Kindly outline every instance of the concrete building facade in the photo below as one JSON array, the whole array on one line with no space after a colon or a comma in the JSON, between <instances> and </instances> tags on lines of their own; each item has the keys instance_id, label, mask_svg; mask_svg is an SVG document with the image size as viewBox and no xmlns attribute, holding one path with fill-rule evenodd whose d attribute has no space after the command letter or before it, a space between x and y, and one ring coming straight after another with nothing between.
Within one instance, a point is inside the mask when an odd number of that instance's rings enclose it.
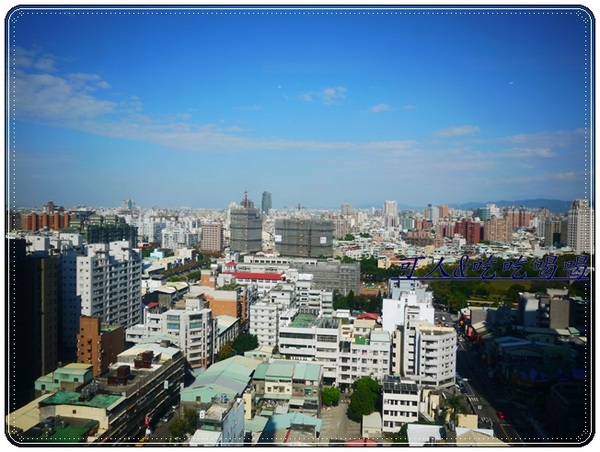
<instances>
[{"instance_id":1,"label":"concrete building facade","mask_svg":"<svg viewBox=\"0 0 600 452\"><path fill-rule=\"evenodd\" d=\"M593 226L594 224L593 219L594 211L586 199L575 199L568 213L567 221L568 225L567 240L567 245L571 247L575 253L581 254L585 252L589 253L593 253L593 239L594 235Z\"/></svg>"},{"instance_id":2,"label":"concrete building facade","mask_svg":"<svg viewBox=\"0 0 600 452\"><path fill-rule=\"evenodd\" d=\"M85 247L84 254L77 256L77 294L81 301L81 311L78 316L82 314L88 316L101 317L104 323L129 327L141 321L141 281L142 271L141 258L137 250L131 248L130 241L119 241L108 244L92 244Z\"/></svg>"},{"instance_id":3,"label":"concrete building facade","mask_svg":"<svg viewBox=\"0 0 600 452\"><path fill-rule=\"evenodd\" d=\"M102 325L100 317L95 317L81 316L80 321L80 331L77 337L77 363L90 364L92 367L94 377L98 377L107 371L112 363L116 362L118 355L125 350L125 331L123 326Z\"/></svg>"}]
</instances>

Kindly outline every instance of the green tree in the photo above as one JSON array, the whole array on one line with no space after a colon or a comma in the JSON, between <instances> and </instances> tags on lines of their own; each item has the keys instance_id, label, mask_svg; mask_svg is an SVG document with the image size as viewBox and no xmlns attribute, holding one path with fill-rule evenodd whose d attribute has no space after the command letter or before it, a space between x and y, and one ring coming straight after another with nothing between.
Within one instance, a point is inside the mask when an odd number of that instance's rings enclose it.
<instances>
[{"instance_id":1,"label":"green tree","mask_svg":"<svg viewBox=\"0 0 600 452\"><path fill-rule=\"evenodd\" d=\"M379 383L370 376L366 376L358 379L353 383L353 391L347 412L347 416L352 420L359 422L362 420L362 416L371 413L376 410L380 404L381 398L381 388Z\"/></svg>"},{"instance_id":2,"label":"green tree","mask_svg":"<svg viewBox=\"0 0 600 452\"><path fill-rule=\"evenodd\" d=\"M231 342L226 342L228 343L224 344L222 348L220 349L215 358L217 362L220 361L224 360L233 356L236 354L232 346Z\"/></svg>"},{"instance_id":3,"label":"green tree","mask_svg":"<svg viewBox=\"0 0 600 452\"><path fill-rule=\"evenodd\" d=\"M462 397L459 395L454 395L445 400L444 403L445 410L449 410L450 414L450 420L456 422L458 419L458 415L466 413L466 409L462 404Z\"/></svg>"},{"instance_id":4,"label":"green tree","mask_svg":"<svg viewBox=\"0 0 600 452\"><path fill-rule=\"evenodd\" d=\"M375 411L376 396L375 398L372 392L365 386L359 386L352 394L350 403L347 412L348 419L358 422L362 421L362 417Z\"/></svg>"},{"instance_id":5,"label":"green tree","mask_svg":"<svg viewBox=\"0 0 600 452\"><path fill-rule=\"evenodd\" d=\"M185 437L188 427L186 420L182 418L178 418L173 420L173 422L169 425L169 429L171 437L174 441L184 441Z\"/></svg>"},{"instance_id":6,"label":"green tree","mask_svg":"<svg viewBox=\"0 0 600 452\"><path fill-rule=\"evenodd\" d=\"M195 409L191 408L186 408L184 412L184 416L183 417L185 421L187 429L186 431L189 433L194 433L197 427L197 414Z\"/></svg>"},{"instance_id":7,"label":"green tree","mask_svg":"<svg viewBox=\"0 0 600 452\"><path fill-rule=\"evenodd\" d=\"M234 339L232 343L232 347L236 355L243 355L247 351L253 350L257 348L259 344L257 336L253 335L249 333L243 333Z\"/></svg>"},{"instance_id":8,"label":"green tree","mask_svg":"<svg viewBox=\"0 0 600 452\"><path fill-rule=\"evenodd\" d=\"M340 399L340 390L336 387L324 386L322 390L321 399L322 397L322 404L326 406L337 406Z\"/></svg>"},{"instance_id":9,"label":"green tree","mask_svg":"<svg viewBox=\"0 0 600 452\"><path fill-rule=\"evenodd\" d=\"M522 285L518 284L514 284L509 287L509 288L506 293L506 297L509 301L514 302L519 302L520 296L519 294L526 291L526 288Z\"/></svg>"}]
</instances>

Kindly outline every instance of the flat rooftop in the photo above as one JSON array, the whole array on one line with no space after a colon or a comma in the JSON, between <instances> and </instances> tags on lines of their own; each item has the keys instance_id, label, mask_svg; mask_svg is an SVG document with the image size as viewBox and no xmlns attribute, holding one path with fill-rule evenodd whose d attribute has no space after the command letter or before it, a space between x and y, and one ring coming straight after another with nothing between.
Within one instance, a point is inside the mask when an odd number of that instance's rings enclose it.
<instances>
[{"instance_id":1,"label":"flat rooftop","mask_svg":"<svg viewBox=\"0 0 600 452\"><path fill-rule=\"evenodd\" d=\"M108 408L122 397L124 397L120 394L96 394L89 400L86 399L80 400L82 394L72 391L59 391L40 402L40 406L55 405L74 405L91 407L96 408Z\"/></svg>"},{"instance_id":2,"label":"flat rooftop","mask_svg":"<svg viewBox=\"0 0 600 452\"><path fill-rule=\"evenodd\" d=\"M315 315L305 313L301 313L296 316L289 326L291 327L304 328L310 327L315 325L317 320L317 316Z\"/></svg>"}]
</instances>

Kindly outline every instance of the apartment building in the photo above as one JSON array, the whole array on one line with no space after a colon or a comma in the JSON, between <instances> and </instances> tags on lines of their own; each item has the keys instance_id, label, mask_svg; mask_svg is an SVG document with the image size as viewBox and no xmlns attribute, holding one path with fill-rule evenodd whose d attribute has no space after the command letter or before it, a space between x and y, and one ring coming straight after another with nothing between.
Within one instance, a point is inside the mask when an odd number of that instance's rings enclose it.
<instances>
[{"instance_id":1,"label":"apartment building","mask_svg":"<svg viewBox=\"0 0 600 452\"><path fill-rule=\"evenodd\" d=\"M419 384L435 387L444 386L451 386L454 382L454 377L456 365L456 333L453 327L438 327L434 325L435 314L432 304L432 294L418 281L399 278L393 278L388 281L388 291L390 298L383 300L382 318L383 330L390 334L392 343L391 368L392 373L414 381Z\"/></svg>"},{"instance_id":2,"label":"apartment building","mask_svg":"<svg viewBox=\"0 0 600 452\"><path fill-rule=\"evenodd\" d=\"M391 341L389 333L379 328L374 320L357 320L352 324L330 317L319 317L309 314L293 312L291 316L291 320L287 326L280 326L278 343L280 353L291 359L309 361L313 360L323 366L323 378L330 382L335 382L342 387L348 387L358 378L370 375L379 380L390 371L391 353Z\"/></svg>"},{"instance_id":3,"label":"apartment building","mask_svg":"<svg viewBox=\"0 0 600 452\"><path fill-rule=\"evenodd\" d=\"M77 294L81 303L81 310L78 314L77 321L80 314L101 318L104 323L129 327L141 321L141 282L142 268L140 256L127 240L109 243L93 244L84 247L84 254L76 256L77 276Z\"/></svg>"},{"instance_id":4,"label":"apartment building","mask_svg":"<svg viewBox=\"0 0 600 452\"><path fill-rule=\"evenodd\" d=\"M567 245L571 247L575 253L593 253L594 239L594 222L593 220L594 210L586 199L575 199L568 213L567 222Z\"/></svg>"},{"instance_id":5,"label":"apartment building","mask_svg":"<svg viewBox=\"0 0 600 452\"><path fill-rule=\"evenodd\" d=\"M205 368L212 364L213 360L216 337L218 332L216 319L213 319L212 310L205 308L197 310L186 310L172 309L163 313L162 324L163 331L167 334L174 337L174 342L183 352L187 360L192 368L200 367Z\"/></svg>"},{"instance_id":6,"label":"apartment building","mask_svg":"<svg viewBox=\"0 0 600 452\"><path fill-rule=\"evenodd\" d=\"M204 253L221 253L224 246L224 232L222 223L214 222L206 222L201 224L201 235L200 250Z\"/></svg>"},{"instance_id":7,"label":"apartment building","mask_svg":"<svg viewBox=\"0 0 600 452\"><path fill-rule=\"evenodd\" d=\"M182 226L176 226L172 227L166 227L161 232L161 247L165 249L176 250L196 247L200 241L200 234L198 231L190 230Z\"/></svg>"},{"instance_id":8,"label":"apartment building","mask_svg":"<svg viewBox=\"0 0 600 452\"><path fill-rule=\"evenodd\" d=\"M125 350L125 331L124 327L120 325L114 326L101 323L101 319L97 317L80 316L80 329L77 339L77 363L91 364L93 371L93 376L97 377L108 371L110 364L116 362L118 355Z\"/></svg>"},{"instance_id":9,"label":"apartment building","mask_svg":"<svg viewBox=\"0 0 600 452\"><path fill-rule=\"evenodd\" d=\"M284 309L281 305L267 301L260 301L250 306L250 325L249 330L250 334L257 336L259 344L273 346L277 346L279 326L279 319L280 311Z\"/></svg>"},{"instance_id":10,"label":"apartment building","mask_svg":"<svg viewBox=\"0 0 600 452\"><path fill-rule=\"evenodd\" d=\"M199 300L187 299L185 309L154 310L156 306L148 306L144 312L144 323L132 326L126 330L126 341L138 344L153 342L162 337L166 337L182 350L191 367L196 368L206 368L213 362L218 335L218 328L217 319L213 317L211 310L203 307Z\"/></svg>"},{"instance_id":11,"label":"apartment building","mask_svg":"<svg viewBox=\"0 0 600 452\"><path fill-rule=\"evenodd\" d=\"M420 389L414 381L407 380L395 375L388 375L383 378L382 385L382 409L383 433L398 433L403 425L417 422L419 418Z\"/></svg>"},{"instance_id":12,"label":"apartment building","mask_svg":"<svg viewBox=\"0 0 600 452\"><path fill-rule=\"evenodd\" d=\"M27 242L23 239L7 239L5 245L11 257L6 263L11 275L7 282L9 304L7 308L7 343L10 360L7 360L8 366L9 395L7 399L11 409L15 409L31 401L34 396L33 386L35 379L55 369L59 359L60 329L59 324L60 300L60 262L57 256L30 255L26 253Z\"/></svg>"},{"instance_id":13,"label":"apartment building","mask_svg":"<svg viewBox=\"0 0 600 452\"><path fill-rule=\"evenodd\" d=\"M487 241L494 242L510 242L512 237L512 232L511 225L507 219L493 215L490 219L484 221L483 232L483 239Z\"/></svg>"},{"instance_id":14,"label":"apartment building","mask_svg":"<svg viewBox=\"0 0 600 452\"><path fill-rule=\"evenodd\" d=\"M350 387L356 379L369 375L380 381L390 372L391 364L391 339L389 333L379 328L374 320L355 320L348 333L341 338L338 362L337 383L342 387Z\"/></svg>"}]
</instances>

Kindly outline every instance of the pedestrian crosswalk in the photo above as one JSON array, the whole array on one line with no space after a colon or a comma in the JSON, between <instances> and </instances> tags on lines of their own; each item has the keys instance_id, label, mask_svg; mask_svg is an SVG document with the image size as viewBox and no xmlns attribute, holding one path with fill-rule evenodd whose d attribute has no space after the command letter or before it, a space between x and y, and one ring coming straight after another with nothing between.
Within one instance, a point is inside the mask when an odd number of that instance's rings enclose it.
<instances>
[{"instance_id":1,"label":"pedestrian crosswalk","mask_svg":"<svg viewBox=\"0 0 600 452\"><path fill-rule=\"evenodd\" d=\"M487 417L480 417L479 420L480 424L488 425L492 425L493 422L491 418Z\"/></svg>"}]
</instances>

